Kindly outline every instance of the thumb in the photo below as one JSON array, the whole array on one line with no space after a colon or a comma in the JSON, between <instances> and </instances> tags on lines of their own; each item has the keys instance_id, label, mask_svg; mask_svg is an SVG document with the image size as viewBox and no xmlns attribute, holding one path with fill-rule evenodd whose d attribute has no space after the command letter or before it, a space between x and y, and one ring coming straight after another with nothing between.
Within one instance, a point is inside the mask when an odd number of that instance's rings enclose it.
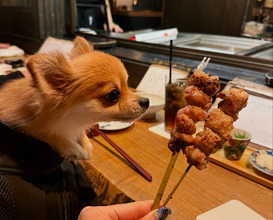
<instances>
[{"instance_id":1,"label":"thumb","mask_svg":"<svg viewBox=\"0 0 273 220\"><path fill-rule=\"evenodd\" d=\"M155 216L155 213L159 210L154 210L150 212L146 215L139 219L140 220L157 220Z\"/></svg>"},{"instance_id":2,"label":"thumb","mask_svg":"<svg viewBox=\"0 0 273 220\"><path fill-rule=\"evenodd\" d=\"M78 218L78 220L94 219L99 219L118 220L116 219L123 220L129 220L127 219L135 220L140 218L146 215L151 210L153 202L152 200L146 200L148 201L143 201L135 202L124 204L111 205L109 206L85 207L81 212ZM150 220L155 220L155 218L151 218Z\"/></svg>"}]
</instances>

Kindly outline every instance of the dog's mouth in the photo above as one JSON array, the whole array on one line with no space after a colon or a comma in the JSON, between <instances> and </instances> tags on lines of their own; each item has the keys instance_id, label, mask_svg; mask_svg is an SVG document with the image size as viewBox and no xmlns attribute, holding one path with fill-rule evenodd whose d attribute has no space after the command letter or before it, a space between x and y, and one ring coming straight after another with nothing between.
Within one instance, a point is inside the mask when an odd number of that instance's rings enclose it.
<instances>
[{"instance_id":1,"label":"dog's mouth","mask_svg":"<svg viewBox=\"0 0 273 220\"><path fill-rule=\"evenodd\" d=\"M117 115L115 116L114 114L113 119L117 121L131 122L139 119L147 112L145 111L142 112L137 114L123 115Z\"/></svg>"},{"instance_id":2,"label":"dog's mouth","mask_svg":"<svg viewBox=\"0 0 273 220\"><path fill-rule=\"evenodd\" d=\"M118 121L131 122L136 120L140 118L142 115L137 116L139 117L116 117L114 120Z\"/></svg>"}]
</instances>

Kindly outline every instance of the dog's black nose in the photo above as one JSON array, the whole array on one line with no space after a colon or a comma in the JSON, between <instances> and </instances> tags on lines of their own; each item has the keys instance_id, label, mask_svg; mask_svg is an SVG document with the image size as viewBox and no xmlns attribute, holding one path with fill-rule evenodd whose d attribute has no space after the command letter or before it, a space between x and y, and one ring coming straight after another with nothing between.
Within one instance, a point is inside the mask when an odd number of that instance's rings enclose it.
<instances>
[{"instance_id":1,"label":"dog's black nose","mask_svg":"<svg viewBox=\"0 0 273 220\"><path fill-rule=\"evenodd\" d=\"M148 109L149 105L150 102L148 98L140 98L138 101L140 106L144 108Z\"/></svg>"}]
</instances>

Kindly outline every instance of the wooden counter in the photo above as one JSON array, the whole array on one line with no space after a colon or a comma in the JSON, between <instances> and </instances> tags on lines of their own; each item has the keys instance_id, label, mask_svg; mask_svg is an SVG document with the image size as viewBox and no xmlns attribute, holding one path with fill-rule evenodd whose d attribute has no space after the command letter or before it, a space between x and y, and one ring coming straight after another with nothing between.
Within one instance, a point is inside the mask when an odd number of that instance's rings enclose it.
<instances>
[{"instance_id":1,"label":"wooden counter","mask_svg":"<svg viewBox=\"0 0 273 220\"><path fill-rule=\"evenodd\" d=\"M128 163L119 155L115 149L100 136L95 137L90 139L94 147L94 156L92 160L83 163L88 175L98 188L103 181L101 193L108 198L103 201L107 204L123 202L127 202L133 200L137 201L149 199L153 200L157 192L160 183L170 158L171 154L167 147L167 139L149 131L148 128L154 126L163 121L162 114L157 114L156 119L140 120L136 122L129 128L118 131L105 132L108 136L153 176L152 182L149 182L132 169ZM191 169L167 206L171 208L174 213L167 219L194 219L201 214L231 200L238 200L268 220L272 218L272 206L273 194L271 189L257 183L235 173L210 162L205 170L200 171L195 168ZM163 197L163 201L179 178L182 173L187 167L187 163L184 155L180 154L177 161ZM115 191L110 197L105 195L107 190ZM114 193L117 198L112 198Z\"/></svg>"}]
</instances>

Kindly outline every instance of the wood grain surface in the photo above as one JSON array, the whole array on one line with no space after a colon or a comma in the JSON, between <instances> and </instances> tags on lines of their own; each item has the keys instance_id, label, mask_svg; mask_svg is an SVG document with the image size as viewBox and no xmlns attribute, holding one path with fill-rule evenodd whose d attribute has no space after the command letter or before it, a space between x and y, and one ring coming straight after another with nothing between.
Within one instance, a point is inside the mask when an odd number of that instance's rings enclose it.
<instances>
[{"instance_id":1,"label":"wood grain surface","mask_svg":"<svg viewBox=\"0 0 273 220\"><path fill-rule=\"evenodd\" d=\"M94 147L94 155L92 160L83 162L90 179L94 173L92 169L109 181L112 186L125 195L125 201L112 199L106 204L111 204L115 202L127 202L131 199L135 201L146 200L153 200L157 191L172 153L167 146L167 139L149 131L149 127L155 126L163 121L162 114L157 114L156 118L148 120L140 120L136 122L130 127L126 129L117 131L106 132L108 136L128 154L133 158L151 174L153 178L152 182L149 182L137 173L123 157L106 141L100 136L93 137L90 140ZM272 206L273 194L271 189L236 173L211 162L210 162L205 170L200 171L193 167L189 172L176 192L168 204L174 213L167 218L170 219L196 219L197 216L220 205L231 200L239 200L253 210L268 220L272 218ZM178 158L166 189L162 199L164 201L188 165L184 155L180 154Z\"/></svg>"}]
</instances>

